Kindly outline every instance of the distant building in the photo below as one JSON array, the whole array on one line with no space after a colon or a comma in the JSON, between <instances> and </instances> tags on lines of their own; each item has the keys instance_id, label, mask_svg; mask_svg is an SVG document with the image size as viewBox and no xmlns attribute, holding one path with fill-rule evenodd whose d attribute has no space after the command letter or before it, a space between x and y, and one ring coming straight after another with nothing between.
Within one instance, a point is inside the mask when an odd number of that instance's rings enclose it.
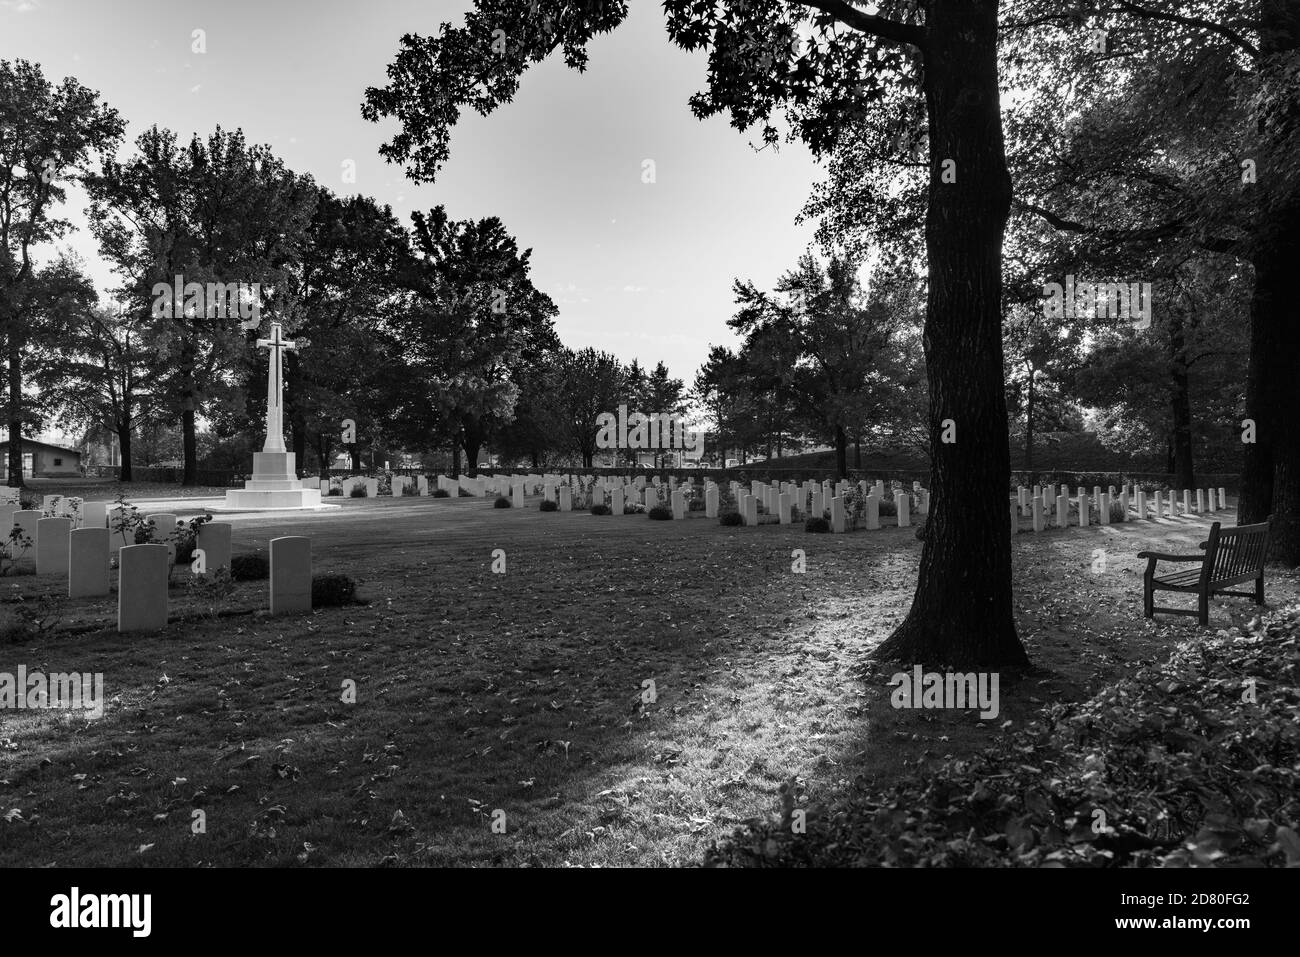
<instances>
[{"instance_id":1,"label":"distant building","mask_svg":"<svg viewBox=\"0 0 1300 957\"><path fill-rule=\"evenodd\" d=\"M81 475L81 455L79 451L25 438L21 442L24 478L76 477ZM0 442L0 461L7 462L9 441Z\"/></svg>"}]
</instances>

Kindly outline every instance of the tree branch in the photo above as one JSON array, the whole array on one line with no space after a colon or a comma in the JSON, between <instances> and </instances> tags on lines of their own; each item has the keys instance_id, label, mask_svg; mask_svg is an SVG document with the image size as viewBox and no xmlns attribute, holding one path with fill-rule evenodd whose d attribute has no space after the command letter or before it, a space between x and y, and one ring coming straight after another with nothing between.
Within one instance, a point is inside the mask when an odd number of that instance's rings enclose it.
<instances>
[{"instance_id":1,"label":"tree branch","mask_svg":"<svg viewBox=\"0 0 1300 957\"><path fill-rule=\"evenodd\" d=\"M1260 54L1260 50L1239 33L1231 28L1204 18L1154 10L1141 6L1132 0L1116 0L1120 10L1136 16L1204 29L1223 37L1258 60Z\"/></svg>"},{"instance_id":2,"label":"tree branch","mask_svg":"<svg viewBox=\"0 0 1300 957\"><path fill-rule=\"evenodd\" d=\"M924 50L925 44L925 33L921 27L866 13L858 9L845 0L801 0L800 5L810 7L834 17L844 24L857 30L892 42L912 45Z\"/></svg>"}]
</instances>

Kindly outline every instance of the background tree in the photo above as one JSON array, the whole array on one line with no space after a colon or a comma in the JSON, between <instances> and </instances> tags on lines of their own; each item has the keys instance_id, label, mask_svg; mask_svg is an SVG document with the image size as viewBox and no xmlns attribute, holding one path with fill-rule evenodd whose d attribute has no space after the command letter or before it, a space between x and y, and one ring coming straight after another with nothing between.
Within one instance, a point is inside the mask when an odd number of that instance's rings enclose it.
<instances>
[{"instance_id":1,"label":"background tree","mask_svg":"<svg viewBox=\"0 0 1300 957\"><path fill-rule=\"evenodd\" d=\"M565 348L558 353L556 399L558 411L564 422L566 438L572 448L580 457L584 468L591 468L597 451L598 419L602 413L617 414L618 405L625 395L626 370L613 355L590 348L575 351Z\"/></svg>"},{"instance_id":2,"label":"background tree","mask_svg":"<svg viewBox=\"0 0 1300 957\"><path fill-rule=\"evenodd\" d=\"M178 274L184 282L259 285L266 299L261 306L283 321L290 334L297 314L290 298L290 270L300 258L317 191L309 178L295 176L264 146L249 146L241 132L218 129L205 140L195 136L183 147L172 132L153 127L136 139L137 155L123 163L108 159L99 174L87 178L92 225L102 252L122 278L124 301L141 316L155 358L156 386L181 424L185 486L197 484L197 420L214 401L230 398L241 379L240 370L253 362L252 342L257 332L243 327L237 303L204 301L202 310L174 303L170 317L155 307L154 284L172 284Z\"/></svg>"},{"instance_id":3,"label":"background tree","mask_svg":"<svg viewBox=\"0 0 1300 957\"><path fill-rule=\"evenodd\" d=\"M557 344L551 321L557 310L550 298L535 288L529 277L531 249L521 252L498 218L453 222L440 205L427 214L413 213L415 257L402 281L411 294L391 315L390 324L400 360L388 364L406 438L440 434L454 437L453 471L459 474L459 452L465 450L471 475L477 471L478 453L494 430L511 420L519 389L514 377L521 364L534 362Z\"/></svg>"},{"instance_id":4,"label":"background tree","mask_svg":"<svg viewBox=\"0 0 1300 957\"><path fill-rule=\"evenodd\" d=\"M4 337L7 380L8 485L23 486L21 437L32 408L24 397L23 357L31 335L24 310L39 297L26 288L34 278L33 251L65 234L70 223L55 214L66 198L65 182L80 180L95 154L108 155L115 150L125 125L116 112L100 102L100 95L68 77L58 87L46 80L39 66L21 59L13 61L0 60L0 334Z\"/></svg>"}]
</instances>

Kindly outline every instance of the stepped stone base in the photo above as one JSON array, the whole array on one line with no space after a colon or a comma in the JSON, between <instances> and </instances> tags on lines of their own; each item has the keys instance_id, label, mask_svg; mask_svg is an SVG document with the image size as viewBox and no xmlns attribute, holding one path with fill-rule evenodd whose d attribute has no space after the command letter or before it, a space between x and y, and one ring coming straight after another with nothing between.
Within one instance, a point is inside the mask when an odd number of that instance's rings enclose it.
<instances>
[{"instance_id":1,"label":"stepped stone base","mask_svg":"<svg viewBox=\"0 0 1300 957\"><path fill-rule=\"evenodd\" d=\"M321 503L320 488L304 488L302 482L296 478L294 453L260 452L254 454L254 476L245 482L245 489L226 491L224 506L208 509L216 513L229 512L311 510L333 509L341 506Z\"/></svg>"}]
</instances>

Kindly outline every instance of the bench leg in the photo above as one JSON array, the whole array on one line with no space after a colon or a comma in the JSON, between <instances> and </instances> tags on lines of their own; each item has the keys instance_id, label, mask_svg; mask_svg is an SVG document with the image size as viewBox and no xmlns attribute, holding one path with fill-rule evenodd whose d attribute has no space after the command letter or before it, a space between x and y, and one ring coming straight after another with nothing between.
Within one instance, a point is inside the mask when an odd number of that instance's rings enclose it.
<instances>
[{"instance_id":1,"label":"bench leg","mask_svg":"<svg viewBox=\"0 0 1300 957\"><path fill-rule=\"evenodd\" d=\"M1153 583L1148 576L1144 581L1143 610L1144 617L1149 619L1153 617Z\"/></svg>"},{"instance_id":2,"label":"bench leg","mask_svg":"<svg viewBox=\"0 0 1300 957\"><path fill-rule=\"evenodd\" d=\"M1208 603L1209 597L1207 593L1203 593L1198 596L1198 618L1199 624L1203 627L1208 626Z\"/></svg>"},{"instance_id":3,"label":"bench leg","mask_svg":"<svg viewBox=\"0 0 1300 957\"><path fill-rule=\"evenodd\" d=\"M1264 579L1262 575L1256 580L1255 587L1255 603L1258 605L1265 605L1264 588Z\"/></svg>"}]
</instances>

